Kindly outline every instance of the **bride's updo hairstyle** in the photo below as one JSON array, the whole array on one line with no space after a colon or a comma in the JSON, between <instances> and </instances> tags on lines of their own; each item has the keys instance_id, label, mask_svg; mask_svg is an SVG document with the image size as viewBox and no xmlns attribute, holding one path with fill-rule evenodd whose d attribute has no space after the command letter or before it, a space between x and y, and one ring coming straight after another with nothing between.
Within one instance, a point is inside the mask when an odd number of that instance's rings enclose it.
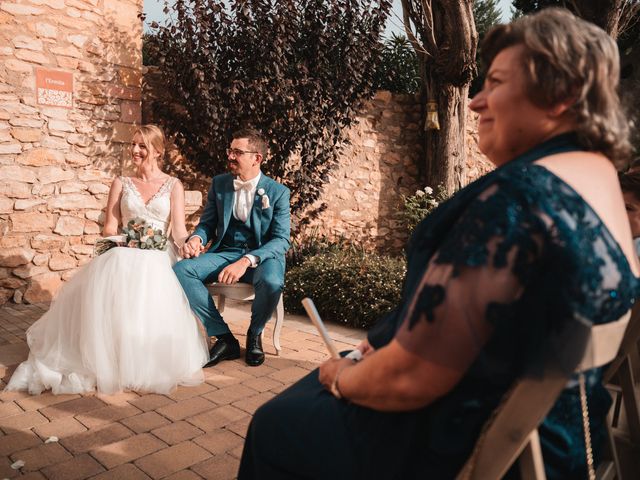
<instances>
[{"instance_id":1,"label":"bride's updo hairstyle","mask_svg":"<svg viewBox=\"0 0 640 480\"><path fill-rule=\"evenodd\" d=\"M151 147L160 154L159 158L160 162L164 158L165 148L165 137L163 131L158 126L151 124L139 126L134 132L134 136L137 132L143 137L143 141L147 148Z\"/></svg>"},{"instance_id":2,"label":"bride's updo hairstyle","mask_svg":"<svg viewBox=\"0 0 640 480\"><path fill-rule=\"evenodd\" d=\"M527 95L534 104L542 108L550 108L568 100L573 103L567 112L574 117L579 140L583 147L590 151L601 152L614 162L627 161L632 149L629 137L629 124L622 109L617 91L620 72L618 48L614 40L599 27L575 16L567 10L559 8L547 8L537 13L524 16L507 25L498 25L487 33L481 47L484 64L488 67L497 54L506 48L517 45L524 46L521 62L527 79Z\"/></svg>"}]
</instances>

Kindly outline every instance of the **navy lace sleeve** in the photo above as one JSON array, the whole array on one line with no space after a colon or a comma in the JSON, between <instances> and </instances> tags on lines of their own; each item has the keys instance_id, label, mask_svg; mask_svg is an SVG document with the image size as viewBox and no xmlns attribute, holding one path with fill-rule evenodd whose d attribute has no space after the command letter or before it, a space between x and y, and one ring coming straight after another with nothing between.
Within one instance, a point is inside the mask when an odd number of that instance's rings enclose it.
<instances>
[{"instance_id":1,"label":"navy lace sleeve","mask_svg":"<svg viewBox=\"0 0 640 480\"><path fill-rule=\"evenodd\" d=\"M565 369L574 369L580 355L579 348L568 352L565 340L591 324L616 320L632 306L638 286L623 253L598 216L571 187L543 167L530 164L503 170L496 175L493 182L473 201L468 203L434 250L404 310L399 313L401 325L395 337L405 348L427 360L459 367L455 355L472 351L491 364L509 364L509 376L536 369L543 355L553 348ZM413 250L431 249L429 231L422 238L413 238ZM433 335L445 336L453 340L445 348L434 347Z\"/></svg>"}]
</instances>

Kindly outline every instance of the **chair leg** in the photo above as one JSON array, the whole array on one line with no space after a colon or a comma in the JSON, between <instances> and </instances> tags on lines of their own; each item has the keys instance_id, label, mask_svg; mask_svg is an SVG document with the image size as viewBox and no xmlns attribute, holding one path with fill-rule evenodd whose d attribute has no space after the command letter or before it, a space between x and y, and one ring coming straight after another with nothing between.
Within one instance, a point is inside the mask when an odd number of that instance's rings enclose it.
<instances>
[{"instance_id":1,"label":"chair leg","mask_svg":"<svg viewBox=\"0 0 640 480\"><path fill-rule=\"evenodd\" d=\"M631 362L628 357L623 363L619 371L620 384L622 392L622 397L625 409L626 418L628 423L628 430L632 441L637 444L640 443L640 412L639 408L640 400L637 395L635 384L634 373L631 368Z\"/></svg>"},{"instance_id":2,"label":"chair leg","mask_svg":"<svg viewBox=\"0 0 640 480\"><path fill-rule=\"evenodd\" d=\"M546 480L546 475L544 469L544 465L539 437L537 429L535 429L529 436L529 440L526 445L520 456L519 463L521 478L523 480Z\"/></svg>"},{"instance_id":3,"label":"chair leg","mask_svg":"<svg viewBox=\"0 0 640 480\"><path fill-rule=\"evenodd\" d=\"M217 307L218 311L222 314L225 308L225 303L226 299L225 295L220 294L219 296L218 294L218 303Z\"/></svg>"},{"instance_id":4,"label":"chair leg","mask_svg":"<svg viewBox=\"0 0 640 480\"><path fill-rule=\"evenodd\" d=\"M273 336L273 343L276 350L276 355L279 355L281 350L280 339L280 335L284 319L284 313L283 298L282 293L281 295L276 308L276 319L274 327Z\"/></svg>"}]
</instances>

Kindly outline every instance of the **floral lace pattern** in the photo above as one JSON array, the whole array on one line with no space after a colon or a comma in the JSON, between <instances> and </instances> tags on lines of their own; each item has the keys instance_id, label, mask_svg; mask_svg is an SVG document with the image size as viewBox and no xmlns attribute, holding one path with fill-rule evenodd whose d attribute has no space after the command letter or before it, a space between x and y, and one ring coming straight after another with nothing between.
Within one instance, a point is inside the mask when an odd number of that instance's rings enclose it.
<instances>
[{"instance_id":1,"label":"floral lace pattern","mask_svg":"<svg viewBox=\"0 0 640 480\"><path fill-rule=\"evenodd\" d=\"M145 203L140 193L134 184L130 177L120 177L123 187L120 205L122 224L126 225L128 221L136 217L143 218L155 228L167 232L170 221L171 208L170 199L170 194L177 180L175 177L169 177L153 196Z\"/></svg>"}]
</instances>

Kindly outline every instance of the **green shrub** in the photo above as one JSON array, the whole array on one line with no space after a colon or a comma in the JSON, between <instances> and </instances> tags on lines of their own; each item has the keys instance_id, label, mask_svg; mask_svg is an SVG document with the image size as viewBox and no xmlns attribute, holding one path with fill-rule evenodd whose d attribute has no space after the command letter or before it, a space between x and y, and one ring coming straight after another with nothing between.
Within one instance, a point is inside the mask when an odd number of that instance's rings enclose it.
<instances>
[{"instance_id":1,"label":"green shrub","mask_svg":"<svg viewBox=\"0 0 640 480\"><path fill-rule=\"evenodd\" d=\"M362 252L362 248L352 244L346 239L342 237L335 239L329 239L326 235L319 233L317 229L314 229L305 235L296 237L291 241L291 246L286 255L286 261L287 269L291 269L301 264L306 259L321 253L332 253L337 254L347 249Z\"/></svg>"},{"instance_id":2,"label":"green shrub","mask_svg":"<svg viewBox=\"0 0 640 480\"><path fill-rule=\"evenodd\" d=\"M307 258L299 265L287 271L284 300L287 311L294 313L305 313L300 302L305 297L311 297L323 318L354 327L369 328L383 315L396 306L400 300L402 284L406 271L405 261L403 257L395 258L369 253L348 250L340 252L325 252Z\"/></svg>"}]
</instances>

